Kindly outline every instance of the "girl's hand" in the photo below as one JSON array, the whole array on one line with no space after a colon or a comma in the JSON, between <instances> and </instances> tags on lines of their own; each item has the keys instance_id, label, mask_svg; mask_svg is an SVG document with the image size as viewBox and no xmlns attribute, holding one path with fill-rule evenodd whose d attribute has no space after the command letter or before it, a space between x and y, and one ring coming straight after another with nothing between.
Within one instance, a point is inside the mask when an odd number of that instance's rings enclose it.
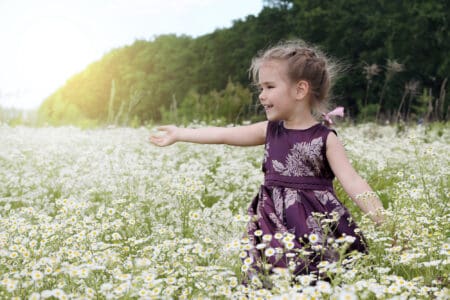
<instances>
[{"instance_id":1,"label":"girl's hand","mask_svg":"<svg viewBox=\"0 0 450 300\"><path fill-rule=\"evenodd\" d=\"M159 132L163 132L166 134L158 134L160 133L151 134L149 139L151 143L161 147L168 146L178 141L177 134L179 128L175 126L171 125L166 125L168 126L161 126L156 128Z\"/></svg>"},{"instance_id":2,"label":"girl's hand","mask_svg":"<svg viewBox=\"0 0 450 300\"><path fill-rule=\"evenodd\" d=\"M381 226L384 222L385 221L383 216L381 212L381 210L376 210L378 211L374 214L371 214L370 216L373 222L375 222L376 226Z\"/></svg>"}]
</instances>

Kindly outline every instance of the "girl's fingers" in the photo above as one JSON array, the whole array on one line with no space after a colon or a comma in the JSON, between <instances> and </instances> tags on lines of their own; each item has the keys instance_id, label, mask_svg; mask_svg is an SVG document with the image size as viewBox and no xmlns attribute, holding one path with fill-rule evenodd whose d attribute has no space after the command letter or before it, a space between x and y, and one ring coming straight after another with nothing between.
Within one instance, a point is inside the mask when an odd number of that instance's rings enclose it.
<instances>
[{"instance_id":1,"label":"girl's fingers","mask_svg":"<svg viewBox=\"0 0 450 300\"><path fill-rule=\"evenodd\" d=\"M157 136L150 136L150 141L156 143L160 143L162 140L162 138Z\"/></svg>"},{"instance_id":2,"label":"girl's fingers","mask_svg":"<svg viewBox=\"0 0 450 300\"><path fill-rule=\"evenodd\" d=\"M161 146L165 146L169 145L173 143L173 139L171 135L173 134L174 130L176 127L172 125L163 125L165 126L160 126L156 128L156 132L152 132L150 136L150 142L151 142L156 145Z\"/></svg>"},{"instance_id":3,"label":"girl's fingers","mask_svg":"<svg viewBox=\"0 0 450 300\"><path fill-rule=\"evenodd\" d=\"M168 134L169 132L170 134L170 128L167 126L163 126L153 129L150 133L150 137L155 137L159 138Z\"/></svg>"},{"instance_id":4,"label":"girl's fingers","mask_svg":"<svg viewBox=\"0 0 450 300\"><path fill-rule=\"evenodd\" d=\"M150 136L150 142L158 146L165 146L169 144L167 138L159 136Z\"/></svg>"}]
</instances>

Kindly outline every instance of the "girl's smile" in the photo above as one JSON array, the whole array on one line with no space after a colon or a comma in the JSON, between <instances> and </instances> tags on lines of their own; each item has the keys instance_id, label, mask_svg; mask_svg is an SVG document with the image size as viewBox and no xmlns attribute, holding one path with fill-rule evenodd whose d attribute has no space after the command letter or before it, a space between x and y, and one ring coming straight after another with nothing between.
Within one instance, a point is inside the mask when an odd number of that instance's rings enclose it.
<instances>
[{"instance_id":1,"label":"girl's smile","mask_svg":"<svg viewBox=\"0 0 450 300\"><path fill-rule=\"evenodd\" d=\"M274 105L264 104L263 105L263 106L266 112L270 110L273 106Z\"/></svg>"}]
</instances>

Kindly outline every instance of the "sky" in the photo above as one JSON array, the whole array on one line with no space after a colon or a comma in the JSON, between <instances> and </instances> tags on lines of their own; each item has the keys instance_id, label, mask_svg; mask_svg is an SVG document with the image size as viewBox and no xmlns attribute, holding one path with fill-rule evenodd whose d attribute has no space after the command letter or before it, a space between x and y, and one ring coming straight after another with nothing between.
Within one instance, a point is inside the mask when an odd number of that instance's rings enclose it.
<instances>
[{"instance_id":1,"label":"sky","mask_svg":"<svg viewBox=\"0 0 450 300\"><path fill-rule=\"evenodd\" d=\"M232 27L232 20L242 19L249 15L257 15L262 9L264 0L38 0L0 0L0 108L36 109L50 95L64 84L70 77L86 68L91 63L98 60L112 49L131 44L137 39L152 40L158 35L173 33L179 35L184 34L196 37L212 32L216 29Z\"/></svg>"}]
</instances>

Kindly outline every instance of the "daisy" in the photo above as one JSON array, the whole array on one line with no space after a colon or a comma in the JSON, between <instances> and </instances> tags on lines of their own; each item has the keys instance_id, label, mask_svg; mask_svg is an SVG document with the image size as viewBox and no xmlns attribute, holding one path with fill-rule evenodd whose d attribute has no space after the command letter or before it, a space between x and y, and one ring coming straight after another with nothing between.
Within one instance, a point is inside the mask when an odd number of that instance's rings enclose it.
<instances>
[{"instance_id":1,"label":"daisy","mask_svg":"<svg viewBox=\"0 0 450 300\"><path fill-rule=\"evenodd\" d=\"M267 248L264 253L266 257L270 257L274 255L275 254L275 250L272 248Z\"/></svg>"},{"instance_id":2,"label":"daisy","mask_svg":"<svg viewBox=\"0 0 450 300\"><path fill-rule=\"evenodd\" d=\"M311 233L308 237L309 241L313 244L317 242L318 242L319 239L317 234Z\"/></svg>"}]
</instances>

